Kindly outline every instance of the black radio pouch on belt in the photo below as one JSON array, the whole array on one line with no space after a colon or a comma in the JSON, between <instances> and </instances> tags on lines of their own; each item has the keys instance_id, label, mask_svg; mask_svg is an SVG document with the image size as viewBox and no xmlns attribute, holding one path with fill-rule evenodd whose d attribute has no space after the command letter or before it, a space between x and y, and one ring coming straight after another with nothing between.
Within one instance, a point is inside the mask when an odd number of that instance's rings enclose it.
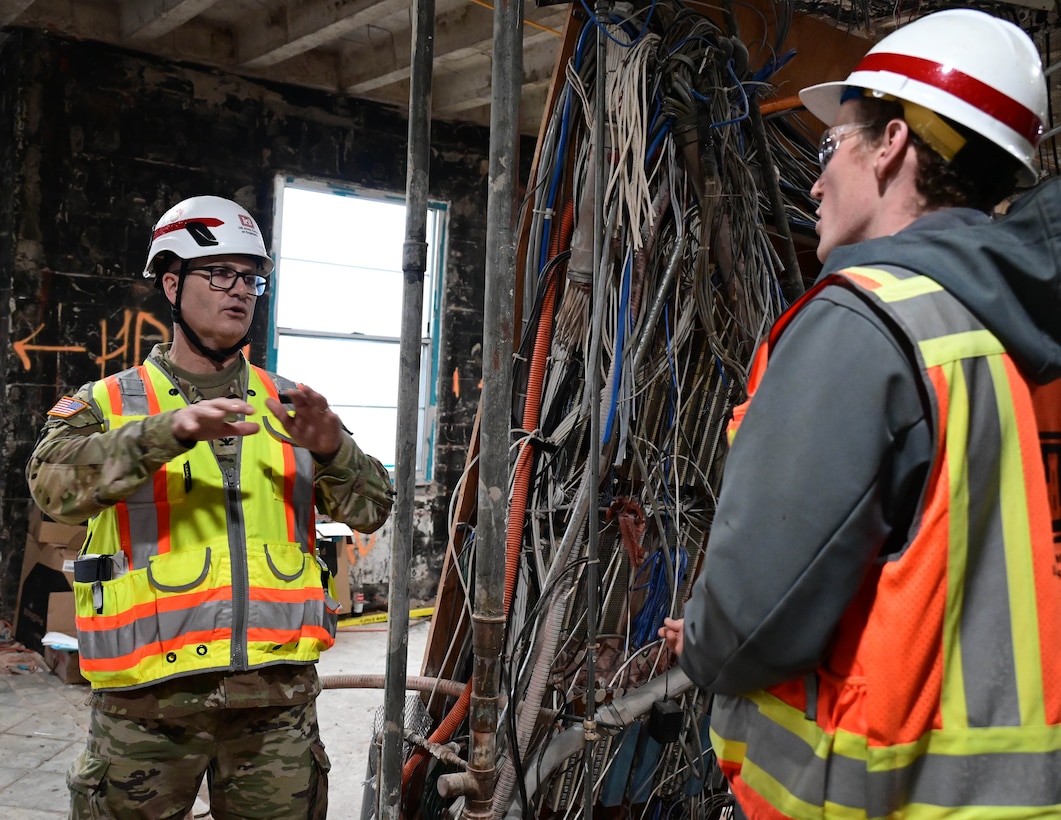
<instances>
[{"instance_id":1,"label":"black radio pouch on belt","mask_svg":"<svg viewBox=\"0 0 1061 820\"><path fill-rule=\"evenodd\" d=\"M112 579L112 561L110 555L85 555L77 558L74 562L74 581L81 583L91 583L97 581L107 581Z\"/></svg>"},{"instance_id":2,"label":"black radio pouch on belt","mask_svg":"<svg viewBox=\"0 0 1061 820\"><path fill-rule=\"evenodd\" d=\"M102 582L111 580L112 576L113 563L110 555L85 555L77 558L74 562L74 582L92 584L93 605L97 614L101 614L103 610L103 595Z\"/></svg>"}]
</instances>

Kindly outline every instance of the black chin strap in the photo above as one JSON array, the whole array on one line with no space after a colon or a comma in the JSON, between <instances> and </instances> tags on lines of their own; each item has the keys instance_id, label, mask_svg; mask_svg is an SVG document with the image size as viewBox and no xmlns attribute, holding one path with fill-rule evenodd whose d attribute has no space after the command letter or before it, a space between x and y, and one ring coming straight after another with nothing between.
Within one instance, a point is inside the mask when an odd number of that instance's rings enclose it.
<instances>
[{"instance_id":1,"label":"black chin strap","mask_svg":"<svg viewBox=\"0 0 1061 820\"><path fill-rule=\"evenodd\" d=\"M183 289L188 268L188 260L182 260L178 280L178 286L175 303L171 307L172 320L177 324L194 347L198 349L201 353L217 363L222 364L234 353L238 351L251 341L249 332L237 343L225 349L218 350L207 347L183 318L180 308Z\"/></svg>"}]
</instances>

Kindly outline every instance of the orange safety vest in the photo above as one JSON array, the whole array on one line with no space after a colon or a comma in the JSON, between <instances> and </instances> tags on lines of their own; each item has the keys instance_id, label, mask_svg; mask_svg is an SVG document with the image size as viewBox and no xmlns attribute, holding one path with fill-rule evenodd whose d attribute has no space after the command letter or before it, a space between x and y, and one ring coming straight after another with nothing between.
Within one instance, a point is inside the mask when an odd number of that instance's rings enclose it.
<instances>
[{"instance_id":1,"label":"orange safety vest","mask_svg":"<svg viewBox=\"0 0 1061 820\"><path fill-rule=\"evenodd\" d=\"M313 465L311 453L292 445L265 406L265 398L279 394L277 385L266 371L248 366L244 393L263 425L257 434L240 438L236 464L223 470L209 445L203 442L161 466L150 480L120 502L93 517L75 572L75 597L82 672L95 688L131 689L181 675L214 671L240 671L280 663L313 663L334 641L338 609L332 580L315 551ZM92 399L109 429L188 404L169 375L151 359L145 364L93 384Z\"/></svg>"},{"instance_id":2,"label":"orange safety vest","mask_svg":"<svg viewBox=\"0 0 1061 820\"><path fill-rule=\"evenodd\" d=\"M1061 381L1042 389L1030 385L995 336L937 282L901 269L851 268L821 283L847 285L905 332L913 347L932 410L935 455L907 546L872 568L837 627L835 638L815 674L742 696L715 698L711 729L715 753L741 806L751 818L878 818L984 820L1061 816L1061 505L1058 500L1058 453L1061 448ZM769 350L804 300L781 319L756 357L749 395L761 380Z\"/></svg>"}]
</instances>

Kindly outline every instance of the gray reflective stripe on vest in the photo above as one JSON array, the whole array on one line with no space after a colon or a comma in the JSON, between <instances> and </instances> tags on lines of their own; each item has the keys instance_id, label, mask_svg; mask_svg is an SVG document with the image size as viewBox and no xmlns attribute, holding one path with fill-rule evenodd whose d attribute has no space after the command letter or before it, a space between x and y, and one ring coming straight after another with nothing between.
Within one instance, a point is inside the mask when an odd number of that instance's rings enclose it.
<instances>
[{"instance_id":1,"label":"gray reflective stripe on vest","mask_svg":"<svg viewBox=\"0 0 1061 820\"><path fill-rule=\"evenodd\" d=\"M318 617L310 617L313 610L323 613L327 610L323 607L307 607L302 603L290 604L254 600L250 602L249 610L251 623L259 624L270 631L291 632L300 632L304 626L317 627L325 627L324 616Z\"/></svg>"},{"instance_id":2,"label":"gray reflective stripe on vest","mask_svg":"<svg viewBox=\"0 0 1061 820\"><path fill-rule=\"evenodd\" d=\"M315 473L315 465L311 453L300 447L294 447L296 473L292 489L296 538L307 553L312 552L310 545L310 534L315 533L313 477ZM273 376L272 379L279 393L298 388L297 383L280 376ZM263 372L263 378L267 377Z\"/></svg>"},{"instance_id":3,"label":"gray reflective stripe on vest","mask_svg":"<svg viewBox=\"0 0 1061 820\"><path fill-rule=\"evenodd\" d=\"M889 285L871 293L887 304L903 302L902 314L892 314L917 343L917 354L926 368L941 367L950 382L946 448L952 500L948 510L951 534L948 609L960 616L956 629L945 630L943 684L941 710L944 732L972 728L1043 726L1041 675L1034 586L1026 596L1011 588L1012 577L1035 579L1030 562L1027 504L1019 450L1016 412L1002 344L952 295L941 288L903 297L902 290L920 276L892 267L886 271L904 280L896 289L899 298L889 299ZM925 802L943 805L969 804L970 786L957 786L962 772L971 772L989 804L1000 789L994 763L1004 757L1007 766L1014 761L1010 754L979 756L965 764L966 755L931 756L918 762L918 769L940 770L939 783L917 776ZM1005 798L1004 804L1052 805L1057 799L1056 789L1043 794L1032 780L1017 778L1022 785ZM1032 768L1042 755L1026 759Z\"/></svg>"},{"instance_id":4,"label":"gray reflective stripe on vest","mask_svg":"<svg viewBox=\"0 0 1061 820\"><path fill-rule=\"evenodd\" d=\"M149 412L146 388L140 376L138 369L133 369L122 372L116 376L122 399L121 416L147 416Z\"/></svg>"},{"instance_id":5,"label":"gray reflective stripe on vest","mask_svg":"<svg viewBox=\"0 0 1061 820\"><path fill-rule=\"evenodd\" d=\"M304 551L313 554L310 545L310 533L315 533L314 510L314 491L313 478L315 467L311 453L303 448L297 446L294 451L296 470L292 493L292 499L295 517L295 534Z\"/></svg>"},{"instance_id":6,"label":"gray reflective stripe on vest","mask_svg":"<svg viewBox=\"0 0 1061 820\"><path fill-rule=\"evenodd\" d=\"M962 459L958 447L964 447L968 465L962 477L968 484L969 509L951 507L952 532L965 563L963 588L951 592L961 596L960 625L957 635L960 646L960 679L957 668L944 668L944 723L950 728L960 721L968 726L1016 726L1021 724L1016 667L1011 608L1000 496L1002 480L994 464L982 464L977 452L1001 452L1002 438L989 362L981 358L962 362L961 371L969 398L969 417L961 420L969 428L966 440L948 445L953 461ZM956 685L961 683L964 705L945 702ZM968 514L972 509L980 513L974 517ZM973 640L962 640L963 636L974 636Z\"/></svg>"},{"instance_id":7,"label":"gray reflective stripe on vest","mask_svg":"<svg viewBox=\"0 0 1061 820\"><path fill-rule=\"evenodd\" d=\"M96 659L123 657L141 647L156 645L187 633L225 631L221 638L228 639L231 633L231 606L227 601L211 602L211 606L197 606L174 611L157 611L122 626L105 630L82 631L79 635L79 642L86 645L82 650L86 656ZM225 668L229 667L230 659L227 652L216 660L216 666ZM190 642L179 649L193 651L198 643Z\"/></svg>"},{"instance_id":8,"label":"gray reflective stripe on vest","mask_svg":"<svg viewBox=\"0 0 1061 820\"><path fill-rule=\"evenodd\" d=\"M84 654L95 659L123 657L137 648L171 641L178 637L201 633L208 634L220 631L213 639L231 640L232 608L228 601L212 601L209 606L194 606L173 611L160 611L117 628L82 632L79 636ZM270 630L300 634L305 626L326 627L323 618L308 618L305 604L254 601L250 607L253 622L267 624ZM195 651L197 647L208 641L190 641L173 651ZM216 666L229 668L230 658L228 652L216 660Z\"/></svg>"},{"instance_id":9,"label":"gray reflective stripe on vest","mask_svg":"<svg viewBox=\"0 0 1061 820\"><path fill-rule=\"evenodd\" d=\"M885 817L902 809L904 818L918 816L913 804L929 807L926 813L935 816L930 807L1053 807L1061 802L1061 751L953 755L934 752L935 746L958 746L962 735L974 736L986 732L999 733L998 746L1018 750L1028 742L1019 729L940 731L931 733L925 742L926 751L906 768L883 769L893 756L888 747L866 748L869 761L843 756L828 748L829 758L819 757L806 741L762 714L751 699L716 696L716 714L712 716L712 728L721 736L730 736L729 723L755 737L757 749L769 749L769 760L765 766L749 754L743 766L768 772L794 797L813 806L823 806L827 802L843 808L864 809L868 817ZM754 788L754 774L747 772L749 785ZM828 746L830 740L822 732L822 742Z\"/></svg>"},{"instance_id":10,"label":"gray reflective stripe on vest","mask_svg":"<svg viewBox=\"0 0 1061 820\"><path fill-rule=\"evenodd\" d=\"M159 537L158 520L158 511L155 501L153 480L148 480L123 500L128 515L131 544L131 569L141 569L147 566L151 557L157 553ZM122 404L121 416L148 416L150 411L147 396L147 390L138 369L133 368L117 375Z\"/></svg>"},{"instance_id":11,"label":"gray reflective stripe on vest","mask_svg":"<svg viewBox=\"0 0 1061 820\"><path fill-rule=\"evenodd\" d=\"M903 302L901 323L910 337L919 340L917 353L924 367L943 367L952 381L952 396L968 398L949 407L947 453L952 469L965 464L966 469L949 477L952 494L964 486L969 502L950 505L952 553L962 577L963 587L948 591L949 598L960 601L960 626L955 636L958 644L945 647L944 692L942 710L945 728L1022 725L1018 671L1021 654L1025 669L1038 669L1037 646L1028 653L1027 644L1013 641L1012 607L1026 605L1011 595L1002 509L1025 509L1023 487L1015 488L1004 481L996 459L981 459L980 454L1005 453L1000 418L1014 423L1009 389L1000 360L1004 348L955 297L938 286L918 292L906 285L922 278L900 268L880 267L904 281L870 292L886 303ZM1007 493L1017 497L1007 505L1002 498ZM968 510L977 510L977 517L969 518ZM1016 430L1007 432L1011 442ZM963 642L965 635L976 637Z\"/></svg>"},{"instance_id":12,"label":"gray reflective stripe on vest","mask_svg":"<svg viewBox=\"0 0 1061 820\"><path fill-rule=\"evenodd\" d=\"M913 275L904 269L887 266L876 266L873 270L885 271L901 281L893 285L884 285L876 291L866 289L862 291L873 295L889 304L902 302L905 318L892 315L906 329L918 328L918 332L910 334L911 338L930 339L983 329L982 325L959 301L937 284L921 276ZM914 278L928 282L930 286L914 288L903 287Z\"/></svg>"}]
</instances>

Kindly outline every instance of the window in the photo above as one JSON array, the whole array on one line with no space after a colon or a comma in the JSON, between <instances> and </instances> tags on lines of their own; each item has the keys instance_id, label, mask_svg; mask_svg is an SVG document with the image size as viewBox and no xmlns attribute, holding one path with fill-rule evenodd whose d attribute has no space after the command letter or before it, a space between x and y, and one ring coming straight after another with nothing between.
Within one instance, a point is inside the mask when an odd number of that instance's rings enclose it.
<instances>
[{"instance_id":1,"label":"window","mask_svg":"<svg viewBox=\"0 0 1061 820\"><path fill-rule=\"evenodd\" d=\"M324 394L364 451L380 459L392 471L395 463L400 342L404 277L401 267L406 226L405 202L381 193L279 177L277 181L277 220L274 232L276 261L268 367L276 373L299 381ZM418 481L430 477L436 395L438 314L441 297L441 244L444 232L445 207L433 204L429 207L427 225L428 260L425 272L416 467Z\"/></svg>"}]
</instances>

